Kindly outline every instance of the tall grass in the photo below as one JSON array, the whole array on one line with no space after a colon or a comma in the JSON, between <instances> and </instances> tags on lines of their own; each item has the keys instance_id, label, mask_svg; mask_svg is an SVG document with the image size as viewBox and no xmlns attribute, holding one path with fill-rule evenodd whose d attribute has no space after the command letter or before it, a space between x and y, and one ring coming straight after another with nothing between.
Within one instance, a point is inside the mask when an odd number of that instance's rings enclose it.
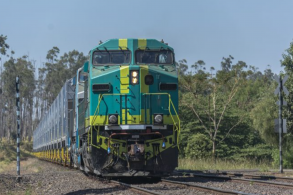
<instances>
[{"instance_id":1,"label":"tall grass","mask_svg":"<svg viewBox=\"0 0 293 195\"><path fill-rule=\"evenodd\" d=\"M16 143L15 141L7 140L2 138L0 142L0 172L4 171L11 163L11 162L16 161L16 157L17 153L16 148ZM21 142L20 147L20 156L21 160L24 160L28 158L33 156L31 152L32 152L32 142L30 142L25 140Z\"/></svg>"},{"instance_id":2,"label":"tall grass","mask_svg":"<svg viewBox=\"0 0 293 195\"><path fill-rule=\"evenodd\" d=\"M178 169L202 170L225 170L246 169L259 169L262 171L269 171L267 170L272 169L277 168L273 166L271 161L265 159L263 160L255 161L257 160L247 159L236 160L218 159L214 160L210 158L204 159L195 159L181 158L183 159L179 159L179 164Z\"/></svg>"}]
</instances>

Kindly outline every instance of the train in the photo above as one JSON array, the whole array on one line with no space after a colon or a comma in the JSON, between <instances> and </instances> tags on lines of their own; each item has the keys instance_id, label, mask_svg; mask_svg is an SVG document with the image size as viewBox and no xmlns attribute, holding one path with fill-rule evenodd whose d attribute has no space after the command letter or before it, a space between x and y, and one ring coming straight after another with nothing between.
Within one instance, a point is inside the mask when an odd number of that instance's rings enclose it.
<instances>
[{"instance_id":1,"label":"train","mask_svg":"<svg viewBox=\"0 0 293 195\"><path fill-rule=\"evenodd\" d=\"M178 114L179 99L178 94L178 75L176 66L174 49L162 40L150 39L111 39L100 43L89 52L89 59L78 70L74 77L66 81L60 92L50 107L41 119L33 134L33 149L35 156L42 159L72 167L103 177L143 177L160 178L171 174L178 165L180 126L180 120Z\"/></svg>"}]
</instances>

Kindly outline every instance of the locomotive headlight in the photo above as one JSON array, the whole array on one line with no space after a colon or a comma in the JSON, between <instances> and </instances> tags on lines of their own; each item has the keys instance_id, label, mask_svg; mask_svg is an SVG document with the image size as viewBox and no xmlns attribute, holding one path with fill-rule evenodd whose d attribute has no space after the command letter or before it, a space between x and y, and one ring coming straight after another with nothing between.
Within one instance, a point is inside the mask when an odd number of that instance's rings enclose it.
<instances>
[{"instance_id":1,"label":"locomotive headlight","mask_svg":"<svg viewBox=\"0 0 293 195\"><path fill-rule=\"evenodd\" d=\"M137 77L138 76L138 72L136 71L132 71L132 77Z\"/></svg>"},{"instance_id":2,"label":"locomotive headlight","mask_svg":"<svg viewBox=\"0 0 293 195\"><path fill-rule=\"evenodd\" d=\"M131 71L131 83L134 84L138 84L138 71Z\"/></svg>"},{"instance_id":3,"label":"locomotive headlight","mask_svg":"<svg viewBox=\"0 0 293 195\"><path fill-rule=\"evenodd\" d=\"M137 78L132 78L132 84L137 84L138 80Z\"/></svg>"},{"instance_id":4,"label":"locomotive headlight","mask_svg":"<svg viewBox=\"0 0 293 195\"><path fill-rule=\"evenodd\" d=\"M109 118L109 123L112 124L117 124L118 120L117 115L110 115Z\"/></svg>"},{"instance_id":5,"label":"locomotive headlight","mask_svg":"<svg viewBox=\"0 0 293 195\"><path fill-rule=\"evenodd\" d=\"M163 121L163 116L160 114L158 114L154 116L155 125L156 124L161 124Z\"/></svg>"}]
</instances>

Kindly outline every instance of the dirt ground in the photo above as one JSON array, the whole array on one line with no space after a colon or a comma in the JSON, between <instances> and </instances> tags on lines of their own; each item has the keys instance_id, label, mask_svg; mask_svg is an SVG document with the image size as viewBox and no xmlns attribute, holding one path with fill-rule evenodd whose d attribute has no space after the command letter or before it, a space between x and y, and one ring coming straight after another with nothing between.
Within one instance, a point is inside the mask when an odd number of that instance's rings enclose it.
<instances>
[{"instance_id":1,"label":"dirt ground","mask_svg":"<svg viewBox=\"0 0 293 195\"><path fill-rule=\"evenodd\" d=\"M21 173L22 179L20 183L16 182L16 162L5 166L5 170L0 171L0 194L3 195L59 195L70 195L95 194L116 195L137 194L136 192L125 188L115 184L110 183L106 181L102 181L88 177L82 172L78 170L68 168L63 166L48 162L40 160L36 158L29 158L26 160L21 162Z\"/></svg>"}]
</instances>

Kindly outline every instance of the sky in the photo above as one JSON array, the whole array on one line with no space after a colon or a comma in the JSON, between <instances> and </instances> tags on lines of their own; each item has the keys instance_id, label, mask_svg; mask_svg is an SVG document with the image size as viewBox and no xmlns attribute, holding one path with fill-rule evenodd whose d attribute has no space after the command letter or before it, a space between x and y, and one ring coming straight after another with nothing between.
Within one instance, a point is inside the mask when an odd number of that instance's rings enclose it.
<instances>
[{"instance_id":1,"label":"sky","mask_svg":"<svg viewBox=\"0 0 293 195\"><path fill-rule=\"evenodd\" d=\"M105 41L112 38L149 38L162 39L175 49L175 60L186 59L189 65L199 60L204 60L208 69L212 66L220 70L222 58L231 55L235 58L234 63L240 60L257 67L262 71L269 67L277 74L284 69L279 65L283 54L293 40L293 0L278 0L195 0L149 0L145 1L137 0L82 0L52 0L48 1L32 0L23 1L19 0L10 1L0 0L0 33L8 37L7 42L15 53L15 57L27 55L39 65L46 61L46 52L56 45L61 51L61 55L74 49L88 54L89 50L97 46L100 40Z\"/></svg>"}]
</instances>

